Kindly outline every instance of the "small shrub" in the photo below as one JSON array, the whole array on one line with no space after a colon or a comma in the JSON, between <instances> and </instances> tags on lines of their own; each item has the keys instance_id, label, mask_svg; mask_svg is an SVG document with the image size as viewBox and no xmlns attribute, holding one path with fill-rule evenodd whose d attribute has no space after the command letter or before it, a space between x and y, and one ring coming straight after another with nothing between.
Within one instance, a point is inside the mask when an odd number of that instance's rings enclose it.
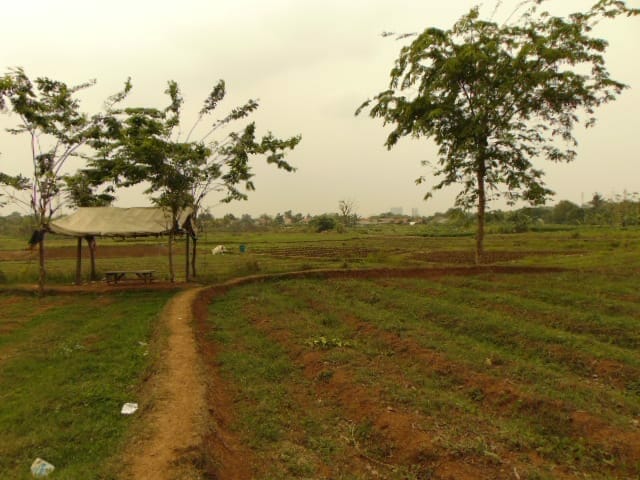
<instances>
[{"instance_id":1,"label":"small shrub","mask_svg":"<svg viewBox=\"0 0 640 480\"><path fill-rule=\"evenodd\" d=\"M469 393L469 397L474 401L476 402L480 402L484 400L485 396L483 391L479 388L475 388Z\"/></svg>"},{"instance_id":2,"label":"small shrub","mask_svg":"<svg viewBox=\"0 0 640 480\"><path fill-rule=\"evenodd\" d=\"M313 219L312 224L316 232L320 232L332 230L336 228L336 223L335 219L325 214L320 216Z\"/></svg>"},{"instance_id":3,"label":"small shrub","mask_svg":"<svg viewBox=\"0 0 640 480\"><path fill-rule=\"evenodd\" d=\"M632 381L627 384L626 387L627 391L636 395L640 397L640 380L635 380L637 381Z\"/></svg>"},{"instance_id":4,"label":"small shrub","mask_svg":"<svg viewBox=\"0 0 640 480\"><path fill-rule=\"evenodd\" d=\"M257 273L261 271L261 268L259 264L256 260L247 260L244 265L243 268L246 273Z\"/></svg>"},{"instance_id":5,"label":"small shrub","mask_svg":"<svg viewBox=\"0 0 640 480\"><path fill-rule=\"evenodd\" d=\"M316 376L317 380L324 383L328 383L334 375L334 372L331 370L323 370Z\"/></svg>"},{"instance_id":6,"label":"small shrub","mask_svg":"<svg viewBox=\"0 0 640 480\"><path fill-rule=\"evenodd\" d=\"M369 298L365 300L368 303L372 305L373 305L381 301L381 299L379 295L375 292L373 292Z\"/></svg>"},{"instance_id":7,"label":"small shrub","mask_svg":"<svg viewBox=\"0 0 640 480\"><path fill-rule=\"evenodd\" d=\"M334 328L340 325L341 321L339 317L335 315L325 315L321 320L322 325L329 327Z\"/></svg>"}]
</instances>

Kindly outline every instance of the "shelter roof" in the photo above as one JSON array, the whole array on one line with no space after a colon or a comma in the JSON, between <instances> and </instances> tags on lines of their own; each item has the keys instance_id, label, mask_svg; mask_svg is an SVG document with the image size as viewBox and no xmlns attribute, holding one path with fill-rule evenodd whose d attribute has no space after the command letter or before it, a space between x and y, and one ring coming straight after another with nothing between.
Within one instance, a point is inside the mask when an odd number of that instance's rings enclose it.
<instances>
[{"instance_id":1,"label":"shelter roof","mask_svg":"<svg viewBox=\"0 0 640 480\"><path fill-rule=\"evenodd\" d=\"M107 207L82 207L71 214L51 222L50 229L53 233L70 236L100 236L127 237L160 235L169 233L173 229L170 210L157 207L137 207L129 208ZM192 209L185 209L178 215L178 225L183 228L190 220Z\"/></svg>"}]
</instances>

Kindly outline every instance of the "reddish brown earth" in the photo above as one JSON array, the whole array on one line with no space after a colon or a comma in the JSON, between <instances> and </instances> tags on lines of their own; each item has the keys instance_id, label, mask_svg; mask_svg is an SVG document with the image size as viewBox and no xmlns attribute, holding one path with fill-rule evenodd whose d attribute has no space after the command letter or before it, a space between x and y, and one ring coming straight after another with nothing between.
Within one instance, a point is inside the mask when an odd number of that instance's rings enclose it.
<instances>
[{"instance_id":1,"label":"reddish brown earth","mask_svg":"<svg viewBox=\"0 0 640 480\"><path fill-rule=\"evenodd\" d=\"M142 406L140 420L147 425L138 438L133 439L125 459L126 471L125 478L149 478L164 480L209 478L231 480L250 480L255 460L250 450L233 431L234 411L231 386L225 383L217 368L217 345L206 338L210 328L207 322L209 303L213 298L238 285L275 279L315 277L334 278L370 278L403 277L434 278L445 275L508 274L542 273L560 271L552 268L500 267L483 267L340 270L248 277L212 287L194 288L178 293L163 311L161 320L168 333L166 353L147 387L153 400L149 406ZM317 386L317 394L336 402L354 422L371 418L381 444L394 445L386 459L391 466L412 463L426 465L425 475L441 479L516 478L523 457L533 466L541 462L536 452L519 452L518 459L506 453L498 465L486 457L449 455L433 442L434 431L422 428L426 421L420 414L385 405L374 386L363 386L354 379L347 368L336 368L330 381ZM640 433L633 431L621 431L584 412L569 411L564 404L552 405L523 391L506 380L476 372L470 372L412 341L378 329L354 317L346 319L364 335L377 337L402 357L417 359L430 370L454 377L461 388L482 391L483 406L498 415L511 415L518 411L542 408L556 410L565 416L576 436L615 452L632 463L640 460ZM254 323L275 341L282 344L309 379L317 378L324 366L321 352L307 352L290 340L286 331L273 328L269 319L260 319ZM157 283L152 285L86 286L83 291L113 291L134 288L177 288L172 284ZM376 464L357 448L352 461L354 471L361 471L364 464ZM79 292L78 286L55 289L61 293ZM556 479L571 475L555 470ZM602 365L602 369L615 369L615 365ZM381 471L388 467L377 465Z\"/></svg>"},{"instance_id":2,"label":"reddish brown earth","mask_svg":"<svg viewBox=\"0 0 640 480\"><path fill-rule=\"evenodd\" d=\"M254 248L251 250L255 253L261 253L276 257L295 257L318 258L364 258L378 251L376 249L361 247L333 247L311 246L302 247L292 246L286 247Z\"/></svg>"},{"instance_id":3,"label":"reddish brown earth","mask_svg":"<svg viewBox=\"0 0 640 480\"><path fill-rule=\"evenodd\" d=\"M391 406L384 402L379 387L363 385L354 379L349 367L333 366L330 381L315 383L317 396L333 402L354 422L371 421L379 446L389 445L384 463L368 457L364 451L358 450L354 455L380 471L402 465L422 465L428 478L447 479L516 478L529 467L546 463L536 451L499 451L500 461L482 455L449 453L433 442L439 427L432 425L419 413ZM624 460L627 465L635 465L640 459L640 432L613 427L594 415L574 410L562 402L539 397L507 379L477 371L472 371L448 359L440 353L420 346L415 341L381 330L355 317L345 319L364 336L377 338L395 352L394 358L412 359L425 367L426 371L448 376L462 391L481 392L479 400L484 410L498 416L545 415L575 436ZM206 306L214 296L223 294L228 289L245 283L280 278L320 277L341 278L366 278L411 277L435 278L445 275L471 275L485 273L496 274L553 272L559 270L521 267L462 267L458 268L343 270L319 272L308 272L241 279L222 286L210 288L202 298L197 322L201 351L209 372L216 380L217 388L208 394L207 404L215 418L216 434L207 438L206 455L219 459L211 463L213 469L208 472L214 478L249 478L251 473L223 460L225 454L228 458L241 457L248 466L253 462L251 454L231 432L224 433L224 429L233 419L233 407L229 390L216 371L216 345L203 339L208 331ZM272 323L269 318L254 318L254 325L283 347L309 380L317 379L326 367L323 351L306 351L287 331ZM556 466L553 478L574 478L574 471ZM384 371L391 378L402 379L402 371L395 371L392 363ZM362 463L352 459L354 471L362 471ZM598 369L615 370L616 365L602 365ZM310 402L302 408L314 409ZM298 395L296 401L304 400Z\"/></svg>"},{"instance_id":4,"label":"reddish brown earth","mask_svg":"<svg viewBox=\"0 0 640 480\"><path fill-rule=\"evenodd\" d=\"M441 451L432 444L433 432L423 430L424 419L416 413L393 408L381 401L378 393L355 382L347 368L336 368L330 381L318 387L317 395L337 402L349 418L356 422L373 419L375 430L380 434L379 443L395 446L389 451L388 465L378 465L382 469L405 464L425 464L426 472L435 472L436 478L447 479L498 478L505 475L506 466L517 469L519 461L503 457L501 465L493 465L491 459L469 456L461 459ZM229 288L251 282L285 278L316 277L353 278L418 277L432 278L444 275L466 275L484 273L536 273L559 270L516 267L471 267L435 269L374 269L363 271L342 270L317 272L298 272L291 274L254 277L241 279L208 289L201 295L195 309L199 343L204 362L207 367L207 376L216 387L206 392L213 431L208 434L205 441L205 456L215 458L209 464L208 474L213 478L238 479L252 478L249 466L255 462L250 452L228 427L233 421L233 406L231 392L216 370L217 345L205 339L210 327L207 323L208 312L207 307L213 297L224 294ZM486 394L488 406L498 411L512 409L514 404L539 405L538 399L530 398L508 383L485 375L470 375L460 367L412 343L398 339L352 319L365 335L376 335L405 356L416 356L436 370L460 376L460 384L469 389L481 388ZM315 379L322 372L324 365L321 352L307 352L289 338L289 334L285 330L272 328L270 320L262 318L253 323L286 349L294 362L301 366L308 379ZM540 462L536 452L529 452L529 462L533 464ZM375 465L375 460L369 458L362 452L356 452L365 461ZM354 470L362 470L362 462L353 460ZM491 398L501 398L504 404L491 404Z\"/></svg>"},{"instance_id":5,"label":"reddish brown earth","mask_svg":"<svg viewBox=\"0 0 640 480\"><path fill-rule=\"evenodd\" d=\"M163 244L125 245L121 246L117 245L102 245L98 241L96 252L96 258L122 258L133 257L166 256L169 250L162 239ZM27 248L23 250L0 251L0 261L21 260L25 260L30 258L37 259L38 253L37 249L31 250ZM45 256L50 259L75 259L77 251L75 246L73 247L46 247ZM83 243L82 251L83 257L88 259L91 256L86 244Z\"/></svg>"},{"instance_id":6,"label":"reddish brown earth","mask_svg":"<svg viewBox=\"0 0 640 480\"><path fill-rule=\"evenodd\" d=\"M325 258L364 258L379 250L362 247L327 247L316 246L312 247L301 247L253 248L252 252L276 257ZM103 245L97 242L96 258L113 258L166 256L169 252L164 240L160 239L157 244L133 244L119 245L115 244ZM475 257L473 251L463 250L440 250L434 251L411 253L410 258L417 260L438 263L465 264L475 264ZM515 260L531 256L566 255L567 251L492 251L485 251L484 263L492 263ZM38 254L37 249L30 250L26 248L22 250L0 250L0 261L25 260L31 258L36 259ZM65 247L46 247L46 257L52 259L76 259L76 246L67 246ZM83 242L83 258L89 258L89 250ZM578 254L582 252L572 251L571 254Z\"/></svg>"},{"instance_id":7,"label":"reddish brown earth","mask_svg":"<svg viewBox=\"0 0 640 480\"><path fill-rule=\"evenodd\" d=\"M352 317L345 319L365 335L378 338L391 347L397 356L410 358L425 366L426 370L455 378L456 384L468 392L481 393L483 409L501 416L510 416L525 413L542 415L551 414L558 423L566 422L567 429L571 430L574 436L622 457L631 465L640 458L640 431L622 431L612 427L602 420L586 412L574 411L562 401L552 401L524 392L516 385L507 379L496 377L480 372L474 372L463 366L450 361L443 355L420 346L413 340L399 337L396 333L383 332L373 326Z\"/></svg>"},{"instance_id":8,"label":"reddish brown earth","mask_svg":"<svg viewBox=\"0 0 640 480\"><path fill-rule=\"evenodd\" d=\"M331 379L321 382L315 382L317 397L336 403L347 418L357 424L371 422L375 433L373 440L377 449L384 453L384 463L372 458L360 450L356 453L382 471L410 465L426 478L467 480L502 478L514 471L524 471L528 465L540 462L537 452L518 451L518 456L501 450L499 463L487 455L470 454L460 455L446 450L434 443L433 439L439 436L443 427L434 424L432 420L417 412L390 405L384 401L380 387L363 385L353 377L351 365L331 365ZM403 370L395 364L400 357L425 366L425 373L431 371L447 376L455 376L458 387L470 390L483 389L489 398L508 398L504 404L487 406L498 414L501 410L508 411L515 402L535 403L540 409L545 406L538 400L532 400L507 382L476 373L470 373L462 366L448 360L440 354L419 347L416 343L382 331L352 317L346 321L356 328L363 337L382 339L394 352L394 360L386 366L376 362L376 369L386 377L398 379L398 388L411 388L405 384ZM254 325L287 351L294 363L301 367L308 380L318 379L330 363L326 359L327 351L309 351L294 340L289 332L272 323L269 318L252 319ZM556 478L571 478L566 472L556 471ZM309 404L302 407L311 410L314 406ZM278 323L286 323L286 319L280 318ZM486 432L495 435L495 430Z\"/></svg>"},{"instance_id":9,"label":"reddish brown earth","mask_svg":"<svg viewBox=\"0 0 640 480\"><path fill-rule=\"evenodd\" d=\"M179 293L169 301L162 312L161 321L166 327L168 336L166 350L150 387L152 392L147 392L147 398L151 398L151 405L142 409L145 428L142 435L130 442L125 459L126 468L124 478L139 479L199 479L200 450L207 425L205 395L207 382L204 376L191 323L193 318L192 307L200 289L190 289Z\"/></svg>"},{"instance_id":10,"label":"reddish brown earth","mask_svg":"<svg viewBox=\"0 0 640 480\"><path fill-rule=\"evenodd\" d=\"M410 258L423 261L438 263L465 264L471 264L475 263L475 256L474 252L467 250L439 250L421 253L419 252L411 254ZM518 260L526 257L537 256L567 255L566 251L537 250L533 251L495 251L489 250L484 252L483 259L483 263L492 263ZM571 254L579 254L582 252L572 251Z\"/></svg>"},{"instance_id":11,"label":"reddish brown earth","mask_svg":"<svg viewBox=\"0 0 640 480\"><path fill-rule=\"evenodd\" d=\"M229 386L222 380L219 372L216 367L217 348L215 344L205 340L210 328L207 324L209 303L213 297L226 291L229 287L214 287L201 291L194 301L193 305L196 333L200 355L206 367L206 374L209 387L205 393L208 412L208 424L203 442L202 449L208 461L204 466L208 478L217 479L228 479L251 480L251 466L253 462L251 452L230 429L234 419L234 407Z\"/></svg>"}]
</instances>

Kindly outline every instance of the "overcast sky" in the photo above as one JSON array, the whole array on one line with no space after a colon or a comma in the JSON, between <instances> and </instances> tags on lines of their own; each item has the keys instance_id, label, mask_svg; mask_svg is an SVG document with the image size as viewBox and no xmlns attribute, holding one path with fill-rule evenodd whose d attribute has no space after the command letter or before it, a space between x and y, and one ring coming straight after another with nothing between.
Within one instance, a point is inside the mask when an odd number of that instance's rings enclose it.
<instances>
[{"instance_id":1,"label":"overcast sky","mask_svg":"<svg viewBox=\"0 0 640 480\"><path fill-rule=\"evenodd\" d=\"M30 77L46 76L73 84L96 78L98 84L83 94L83 108L90 114L98 111L106 97L120 89L126 78L131 76L134 88L130 103L148 106L164 107L166 80L177 80L186 99L185 120L193 119L207 93L220 77L226 81L228 97L220 108L220 114L251 98L260 99L260 109L254 117L260 134L269 130L281 137L302 134L302 142L288 159L299 170L291 174L257 163L255 183L257 188L248 201L221 206L214 194L205 202L216 217L229 213L273 214L287 210L314 214L336 211L339 200L353 200L360 216L387 211L392 207L417 208L424 216L451 207L456 190L442 191L427 203L422 200L428 186L413 183L420 174L431 180L430 171L420 165L422 160L436 161L435 146L428 140L403 140L389 152L383 146L386 135L380 121L353 114L364 100L387 88L390 69L403 43L380 35L382 31L413 32L432 26L447 28L478 1L378 0L115 0L34 0L4 2L2 6L0 69L22 65ZM557 200L587 201L595 191L608 196L640 191L640 65L638 54L640 23L638 18L621 18L599 26L596 33L611 42L606 57L612 77L631 86L615 102L599 109L596 128L576 131L579 144L577 161L564 166L538 161ZM29 141L0 131L0 171L30 173ZM550 0L548 9L561 8L565 11L585 10L596 0ZM149 201L137 191L121 192L117 206L144 206ZM505 0L495 19L505 19L518 1ZM16 119L2 114L0 127L10 126ZM487 1L483 11L490 15L495 2ZM640 8L640 0L630 0L626 5Z\"/></svg>"}]
</instances>

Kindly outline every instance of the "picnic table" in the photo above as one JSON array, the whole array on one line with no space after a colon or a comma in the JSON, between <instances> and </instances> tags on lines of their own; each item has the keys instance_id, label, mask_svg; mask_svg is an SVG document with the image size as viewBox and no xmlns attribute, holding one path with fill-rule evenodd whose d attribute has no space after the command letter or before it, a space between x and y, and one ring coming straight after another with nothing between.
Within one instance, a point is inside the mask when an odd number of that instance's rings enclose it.
<instances>
[{"instance_id":1,"label":"picnic table","mask_svg":"<svg viewBox=\"0 0 640 480\"><path fill-rule=\"evenodd\" d=\"M108 284L112 283L116 284L123 279L128 275L135 275L138 279L142 279L146 283L151 283L154 278L154 270L135 270L129 271L120 270L116 271L109 271L105 272L105 278Z\"/></svg>"}]
</instances>

